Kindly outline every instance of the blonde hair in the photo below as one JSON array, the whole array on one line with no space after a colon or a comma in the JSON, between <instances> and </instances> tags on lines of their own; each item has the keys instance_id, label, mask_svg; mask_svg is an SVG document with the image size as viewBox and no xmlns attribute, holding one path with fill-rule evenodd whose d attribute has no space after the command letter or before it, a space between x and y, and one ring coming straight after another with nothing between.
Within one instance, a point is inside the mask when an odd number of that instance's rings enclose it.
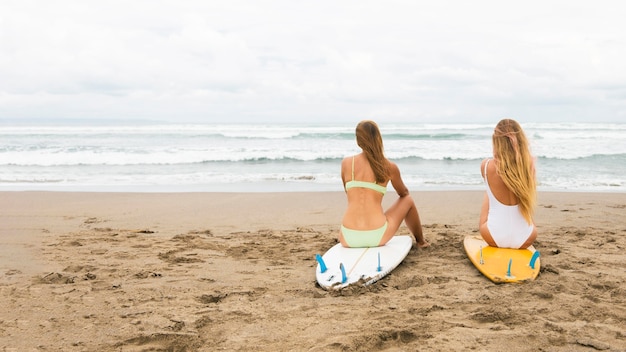
<instances>
[{"instance_id":1,"label":"blonde hair","mask_svg":"<svg viewBox=\"0 0 626 352\"><path fill-rule=\"evenodd\" d=\"M492 139L493 143L494 158L497 172L509 190L512 191L519 200L520 211L529 224L532 223L532 218L536 201L536 184L534 162L530 149L528 141L521 127L517 121L510 119L503 119L496 125Z\"/></svg>"},{"instance_id":2,"label":"blonde hair","mask_svg":"<svg viewBox=\"0 0 626 352\"><path fill-rule=\"evenodd\" d=\"M363 151L374 173L377 183L385 183L389 178L388 162L384 154L384 148L381 134L377 125L374 121L364 120L359 123L356 128L356 136L357 144Z\"/></svg>"}]
</instances>

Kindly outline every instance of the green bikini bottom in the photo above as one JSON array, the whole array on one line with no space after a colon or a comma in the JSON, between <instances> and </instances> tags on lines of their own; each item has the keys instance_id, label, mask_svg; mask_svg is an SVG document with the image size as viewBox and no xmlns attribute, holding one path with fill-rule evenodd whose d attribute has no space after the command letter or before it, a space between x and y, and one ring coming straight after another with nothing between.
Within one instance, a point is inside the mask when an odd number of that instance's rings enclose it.
<instances>
[{"instance_id":1,"label":"green bikini bottom","mask_svg":"<svg viewBox=\"0 0 626 352\"><path fill-rule=\"evenodd\" d=\"M387 221L383 226L377 229L371 230L356 230L347 228L342 225L341 230L343 237L346 243L350 247L378 247L386 231L388 225Z\"/></svg>"}]
</instances>

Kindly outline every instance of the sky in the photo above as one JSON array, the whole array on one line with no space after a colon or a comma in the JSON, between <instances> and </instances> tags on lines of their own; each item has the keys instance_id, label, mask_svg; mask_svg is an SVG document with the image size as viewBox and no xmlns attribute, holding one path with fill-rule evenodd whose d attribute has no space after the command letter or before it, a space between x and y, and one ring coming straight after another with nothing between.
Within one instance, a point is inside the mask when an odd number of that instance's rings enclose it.
<instances>
[{"instance_id":1,"label":"sky","mask_svg":"<svg viewBox=\"0 0 626 352\"><path fill-rule=\"evenodd\" d=\"M417 123L438 122L491 122L507 117L529 122L626 122L626 2L620 1L437 1L245 0L157 0L57 1L3 0L0 4L0 120L52 120L56 119L115 120L141 120L203 123L339 123L371 118L379 122Z\"/></svg>"}]
</instances>

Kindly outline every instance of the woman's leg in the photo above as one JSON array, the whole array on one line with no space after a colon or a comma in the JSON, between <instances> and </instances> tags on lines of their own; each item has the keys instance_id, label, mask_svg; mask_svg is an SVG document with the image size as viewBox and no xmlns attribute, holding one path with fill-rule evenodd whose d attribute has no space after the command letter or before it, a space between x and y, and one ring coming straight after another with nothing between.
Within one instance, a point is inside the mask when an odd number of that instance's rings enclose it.
<instances>
[{"instance_id":1,"label":"woman's leg","mask_svg":"<svg viewBox=\"0 0 626 352\"><path fill-rule=\"evenodd\" d=\"M529 237L520 248L522 249L526 249L528 247L533 244L536 239L537 235L537 229L535 225L533 225L533 231L532 231L530 236Z\"/></svg>"},{"instance_id":2,"label":"woman's leg","mask_svg":"<svg viewBox=\"0 0 626 352\"><path fill-rule=\"evenodd\" d=\"M417 242L417 247L428 247L429 243L424 239L421 223L417 209L411 196L407 195L398 199L385 213L388 223L387 230L381 241L381 245L389 241L396 233L403 221L405 222L410 231L414 236Z\"/></svg>"},{"instance_id":3,"label":"woman's leg","mask_svg":"<svg viewBox=\"0 0 626 352\"><path fill-rule=\"evenodd\" d=\"M350 247L347 242L346 242L342 232L340 228L338 236L339 241L342 245L343 247L350 248Z\"/></svg>"}]
</instances>

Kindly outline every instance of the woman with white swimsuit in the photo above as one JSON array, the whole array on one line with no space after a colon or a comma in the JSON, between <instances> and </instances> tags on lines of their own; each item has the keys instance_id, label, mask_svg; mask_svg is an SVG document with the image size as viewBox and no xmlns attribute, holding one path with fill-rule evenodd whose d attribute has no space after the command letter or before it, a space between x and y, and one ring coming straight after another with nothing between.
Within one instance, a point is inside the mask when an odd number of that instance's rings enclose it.
<instances>
[{"instance_id":1,"label":"woman with white swimsuit","mask_svg":"<svg viewBox=\"0 0 626 352\"><path fill-rule=\"evenodd\" d=\"M527 139L521 127L514 119L504 119L497 124L492 138L493 144L493 159L486 159L481 164L481 173L485 181L486 189L480 216L479 225L480 233L483 238L490 246L510 248L526 248L534 242L537 236L537 230L533 220L533 212L536 201L536 185L534 163Z\"/></svg>"}]
</instances>

